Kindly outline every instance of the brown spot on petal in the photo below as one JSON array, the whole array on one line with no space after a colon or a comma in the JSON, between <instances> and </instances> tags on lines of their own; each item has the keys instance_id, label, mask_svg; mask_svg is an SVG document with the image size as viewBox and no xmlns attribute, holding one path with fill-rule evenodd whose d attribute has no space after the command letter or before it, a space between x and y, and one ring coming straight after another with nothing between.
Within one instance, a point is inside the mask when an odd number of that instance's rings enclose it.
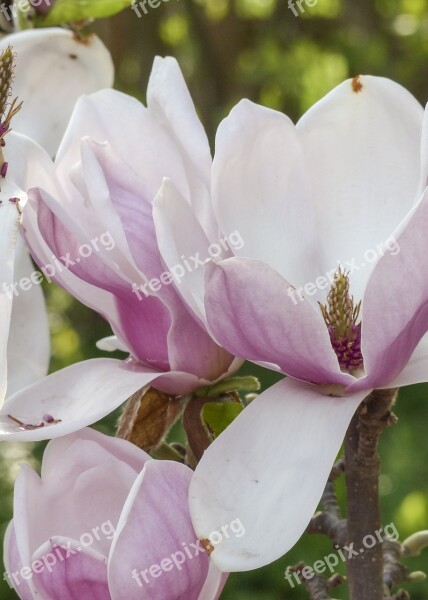
<instances>
[{"instance_id":1,"label":"brown spot on petal","mask_svg":"<svg viewBox=\"0 0 428 600\"><path fill-rule=\"evenodd\" d=\"M79 57L75 54L69 54L69 58L73 60L75 60Z\"/></svg>"},{"instance_id":2,"label":"brown spot on petal","mask_svg":"<svg viewBox=\"0 0 428 600\"><path fill-rule=\"evenodd\" d=\"M214 549L214 547L208 539L203 539L201 540L200 541L201 545L207 553L210 556Z\"/></svg>"},{"instance_id":3,"label":"brown spot on petal","mask_svg":"<svg viewBox=\"0 0 428 600\"><path fill-rule=\"evenodd\" d=\"M352 88L355 93L358 93L362 91L363 87L363 86L360 80L360 74L352 79Z\"/></svg>"}]
</instances>

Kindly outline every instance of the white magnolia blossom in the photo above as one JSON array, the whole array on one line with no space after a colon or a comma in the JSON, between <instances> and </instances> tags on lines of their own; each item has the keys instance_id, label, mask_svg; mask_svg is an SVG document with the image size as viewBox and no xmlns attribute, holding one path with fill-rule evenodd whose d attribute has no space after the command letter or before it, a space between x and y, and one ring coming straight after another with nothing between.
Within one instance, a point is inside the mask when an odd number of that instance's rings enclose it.
<instances>
[{"instance_id":1,"label":"white magnolia blossom","mask_svg":"<svg viewBox=\"0 0 428 600\"><path fill-rule=\"evenodd\" d=\"M19 32L0 39L0 54L10 46L15 54L15 68L10 99L18 97L23 103L22 109L13 117L11 125L12 131L6 134L3 153L8 166L6 178L0 180L0 245L0 305L1 309L0 406L6 397L44 376L48 368L50 355L49 328L42 290L33 265L21 239L17 204L10 202L10 198L18 198L21 212L27 200L26 190L38 185L49 187L44 164L49 161L46 154L33 140L37 142L51 154L55 154L77 99L82 93L89 93L112 85L114 73L110 54L97 36L92 36L84 43L78 40L71 31L55 28ZM27 277L31 283L24 283L25 290L18 283Z\"/></svg>"}]
</instances>

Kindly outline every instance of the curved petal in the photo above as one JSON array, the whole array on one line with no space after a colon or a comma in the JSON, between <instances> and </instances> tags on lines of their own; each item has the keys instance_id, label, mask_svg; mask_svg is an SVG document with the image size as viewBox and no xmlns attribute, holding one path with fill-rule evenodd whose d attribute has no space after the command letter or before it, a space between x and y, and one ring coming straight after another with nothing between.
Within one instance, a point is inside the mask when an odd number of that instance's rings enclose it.
<instances>
[{"instance_id":1,"label":"curved petal","mask_svg":"<svg viewBox=\"0 0 428 600\"><path fill-rule=\"evenodd\" d=\"M167 461L149 461L133 485L123 510L112 547L109 565L109 583L112 600L121 600L125 595L128 600L138 600L142 597L152 600L197 600L208 574L209 558L203 548L191 546L196 544L196 538L188 511L187 495L192 472L189 468L181 464Z\"/></svg>"},{"instance_id":2,"label":"curved petal","mask_svg":"<svg viewBox=\"0 0 428 600\"><path fill-rule=\"evenodd\" d=\"M398 376L409 360L414 350L428 328L428 283L423 266L428 252L428 239L426 235L428 224L428 190L423 199L408 221L403 224L401 233L396 236L398 250L396 254L386 253L378 263L368 283L363 302L362 319L362 350L367 377L355 383L351 389L357 389L364 384L373 387L385 386Z\"/></svg>"},{"instance_id":3,"label":"curved petal","mask_svg":"<svg viewBox=\"0 0 428 600\"><path fill-rule=\"evenodd\" d=\"M49 194L41 192L38 197L37 220L37 227L52 253L50 264L54 264L55 277L61 282L63 270L69 270L79 278L96 287L103 289L114 296L112 327L117 327L122 338L126 339L126 345L132 350L132 354L144 364L164 370L169 368L166 336L170 325L170 316L165 306L157 297L139 292L137 286L132 284L123 277L123 270L115 264L113 259L108 257L107 245L102 253L100 243L95 248L93 240L100 240L106 231L98 225L98 236L91 238L85 236L78 221L69 218L66 212ZM88 304L97 310L93 297ZM83 248L89 248L89 253L82 254ZM110 231L109 238L114 243L114 236ZM114 244L112 244L112 253L114 252ZM32 204L37 201L33 197ZM64 257L71 259L67 261Z\"/></svg>"},{"instance_id":4,"label":"curved petal","mask_svg":"<svg viewBox=\"0 0 428 600\"><path fill-rule=\"evenodd\" d=\"M228 573L224 573L220 572L211 560L210 562L209 570L207 578L199 596L198 600L218 600L220 597L229 575Z\"/></svg>"},{"instance_id":5,"label":"curved petal","mask_svg":"<svg viewBox=\"0 0 428 600\"><path fill-rule=\"evenodd\" d=\"M139 180L141 196L145 201L151 203L162 183L163 177L168 176L172 178L182 193L187 197L189 193L189 188L179 149L161 125L139 101L118 91L106 89L81 98L77 102L57 155L56 163L58 178L65 187L74 165L80 162L80 145L82 138L90 138L99 145L107 141L115 152Z\"/></svg>"},{"instance_id":6,"label":"curved petal","mask_svg":"<svg viewBox=\"0 0 428 600\"><path fill-rule=\"evenodd\" d=\"M14 282L20 284L15 286L10 330L7 350L8 362L8 379L7 394L10 395L46 375L50 359L50 340L48 319L42 290L40 286L42 278L37 275L29 256L21 241L17 247Z\"/></svg>"},{"instance_id":7,"label":"curved petal","mask_svg":"<svg viewBox=\"0 0 428 600\"><path fill-rule=\"evenodd\" d=\"M111 600L107 580L107 560L94 552L89 552L80 546L78 542L70 540L63 540L52 537L48 543L37 553L33 555L33 561L39 560L43 561L43 557L48 562L48 555L55 557L55 562L49 569L45 568L33 575L34 583L38 592L37 599L40 594L47 600L80 600L87 597L93 600Z\"/></svg>"},{"instance_id":8,"label":"curved petal","mask_svg":"<svg viewBox=\"0 0 428 600\"><path fill-rule=\"evenodd\" d=\"M119 340L117 336L113 335L114 336L110 336L100 339L96 344L97 348L103 351L109 352L120 351L124 352L129 354L129 348Z\"/></svg>"},{"instance_id":9,"label":"curved petal","mask_svg":"<svg viewBox=\"0 0 428 600\"><path fill-rule=\"evenodd\" d=\"M296 378L315 383L323 384L348 382L353 378L340 372L338 361L331 345L326 326L320 313L304 299L299 298L292 286L277 273L264 263L251 259L231 258L217 264L211 263L207 268L206 294L205 303L210 330L219 344L237 356L257 362L278 364L283 372Z\"/></svg>"},{"instance_id":10,"label":"curved petal","mask_svg":"<svg viewBox=\"0 0 428 600\"><path fill-rule=\"evenodd\" d=\"M7 583L16 591L21 600L34 600L34 596L28 583L26 580L20 577L21 570L24 566L19 553L13 521L11 521L8 526L4 537L3 554L5 569L5 575L7 579ZM46 598L40 597L39 600L46 600Z\"/></svg>"},{"instance_id":11,"label":"curved petal","mask_svg":"<svg viewBox=\"0 0 428 600\"><path fill-rule=\"evenodd\" d=\"M153 208L153 218L156 230L157 241L161 255L173 278L178 291L195 314L202 322L206 322L204 302L204 265L209 259L210 242L187 201L181 196L171 180L164 179L162 186L154 201ZM183 258L188 263L190 269L183 264Z\"/></svg>"},{"instance_id":12,"label":"curved petal","mask_svg":"<svg viewBox=\"0 0 428 600\"><path fill-rule=\"evenodd\" d=\"M181 148L183 163L189 183L190 191L189 199L193 209L208 237L213 237L217 235L218 229L209 195L211 166L212 162L209 144L207 136L196 112L193 102L178 64L175 58L171 57L161 58L156 56L147 88L147 104L150 112Z\"/></svg>"},{"instance_id":13,"label":"curved petal","mask_svg":"<svg viewBox=\"0 0 428 600\"><path fill-rule=\"evenodd\" d=\"M170 306L171 320L171 327L168 333L168 354L171 371L181 371L194 374L198 377L212 381L225 374L234 360L234 356L219 346L197 322L186 306L182 304L181 299L174 298Z\"/></svg>"},{"instance_id":14,"label":"curved petal","mask_svg":"<svg viewBox=\"0 0 428 600\"><path fill-rule=\"evenodd\" d=\"M189 489L190 510L195 529L200 539L210 539L211 532L222 531L222 527L229 525L234 535L215 536L217 543L210 557L221 571L242 571L254 569L272 562L287 552L300 538L315 510L352 416L367 393L361 392L349 397L337 398L322 395L320 389L287 379L274 385L252 402L206 451L196 470Z\"/></svg>"},{"instance_id":15,"label":"curved petal","mask_svg":"<svg viewBox=\"0 0 428 600\"><path fill-rule=\"evenodd\" d=\"M343 260L354 258L358 264L364 263L365 267L352 274L351 285L357 299L361 299L363 290L372 270L365 262L364 252L376 249L377 244L385 242L416 200L420 174L420 147L423 113L422 107L403 87L387 79L369 76L363 76L342 83L308 111L297 124L297 129L305 150L306 162L310 167L307 174L311 181L323 249L322 256L323 272L328 272Z\"/></svg>"},{"instance_id":16,"label":"curved petal","mask_svg":"<svg viewBox=\"0 0 428 600\"><path fill-rule=\"evenodd\" d=\"M23 108L13 119L13 129L27 135L39 143L53 156L56 152L77 98L83 94L87 94L103 88L112 86L114 74L112 61L109 52L97 36L93 35L82 43L73 32L62 28L50 28L23 31L9 36L0 43L0 49L9 43L17 54L13 88L13 94L25 102Z\"/></svg>"},{"instance_id":17,"label":"curved petal","mask_svg":"<svg viewBox=\"0 0 428 600\"><path fill-rule=\"evenodd\" d=\"M397 377L394 378L387 387L398 387L398 388L419 383L424 383L428 381L428 334L425 334L416 347L407 364Z\"/></svg>"},{"instance_id":18,"label":"curved petal","mask_svg":"<svg viewBox=\"0 0 428 600\"><path fill-rule=\"evenodd\" d=\"M121 361L112 359L94 359L75 364L54 373L8 398L0 412L0 440L31 441L55 438L78 430L99 420L114 410L129 398L134 392L155 380L162 373L141 367L132 369ZM27 424L37 425L47 413L57 420L62 419L59 423L32 430L23 430L7 415L11 415Z\"/></svg>"},{"instance_id":19,"label":"curved petal","mask_svg":"<svg viewBox=\"0 0 428 600\"><path fill-rule=\"evenodd\" d=\"M151 459L149 455L132 443L122 439L105 435L91 428L84 428L74 433L50 441L44 452L43 457L41 477L45 481L48 477L57 476L61 473L65 474L64 456L72 447L74 454L70 451L68 464L77 468L82 472L82 456L84 446L88 449L87 456L90 460L94 460L93 454L94 444L105 453L100 455L99 465L105 462L111 462L112 457L130 466L135 472L136 477L141 472L147 460ZM81 451L79 456L79 446Z\"/></svg>"},{"instance_id":20,"label":"curved petal","mask_svg":"<svg viewBox=\"0 0 428 600\"><path fill-rule=\"evenodd\" d=\"M16 545L15 552L24 568L32 565L31 532L31 524L29 520L30 507L32 502L37 501L41 488L41 481L36 472L26 464L22 464L15 482L14 503L13 509L15 516L19 515L19 517L14 523ZM35 588L33 578L29 578L27 582L28 587L34 598L37 598L37 591ZM44 598L41 600L48 600Z\"/></svg>"},{"instance_id":21,"label":"curved petal","mask_svg":"<svg viewBox=\"0 0 428 600\"><path fill-rule=\"evenodd\" d=\"M55 176L53 162L45 150L34 141L25 135L12 131L9 132L6 138L5 156L8 163L8 169L7 174L10 179L23 190L27 191L33 187L39 186L53 193L57 188L57 182Z\"/></svg>"},{"instance_id":22,"label":"curved petal","mask_svg":"<svg viewBox=\"0 0 428 600\"><path fill-rule=\"evenodd\" d=\"M2 181L0 200L0 280L1 284L0 295L0 408L5 397L7 385L7 360L8 342L14 293L13 294L14 272L15 250L18 234L19 216L15 205L7 201L12 197L18 194L17 189L6 181Z\"/></svg>"},{"instance_id":23,"label":"curved petal","mask_svg":"<svg viewBox=\"0 0 428 600\"><path fill-rule=\"evenodd\" d=\"M25 207L22 217L24 238L31 251L33 257L37 264L44 268L49 283L53 280L81 302L98 312L108 321L123 347L127 347L126 341L126 335L121 322L121 315L113 294L81 279L69 269L61 269L54 263L52 251L44 239L38 225L39 196L33 191Z\"/></svg>"},{"instance_id":24,"label":"curved petal","mask_svg":"<svg viewBox=\"0 0 428 600\"><path fill-rule=\"evenodd\" d=\"M244 361L241 359L235 357L231 362L225 372L219 374L215 379L211 380L204 378L200 378L193 374L185 372L168 372L161 375L156 381L156 388L159 390L172 395L182 395L196 390L199 388L214 384L222 380L231 376L239 370Z\"/></svg>"},{"instance_id":25,"label":"curved petal","mask_svg":"<svg viewBox=\"0 0 428 600\"><path fill-rule=\"evenodd\" d=\"M312 165L306 162L294 125L285 115L243 100L231 112L218 129L212 176L212 189L214 209L222 232L227 235L238 230L244 242L243 248L236 250L236 255L262 260L278 272L295 286L314 280L320 272L318 268L318 243L316 235L314 213L308 183L308 172Z\"/></svg>"}]
</instances>

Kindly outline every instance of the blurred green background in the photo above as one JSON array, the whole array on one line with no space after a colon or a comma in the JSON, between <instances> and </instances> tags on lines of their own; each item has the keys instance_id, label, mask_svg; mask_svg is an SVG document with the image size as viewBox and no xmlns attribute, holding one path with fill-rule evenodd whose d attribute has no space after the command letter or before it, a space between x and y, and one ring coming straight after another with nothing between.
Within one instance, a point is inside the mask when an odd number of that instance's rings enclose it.
<instances>
[{"instance_id":1,"label":"blurred green background","mask_svg":"<svg viewBox=\"0 0 428 600\"><path fill-rule=\"evenodd\" d=\"M130 9L97 24L96 28L112 52L117 71L116 87L144 100L146 85L153 58L156 54L177 56L184 72L196 104L212 141L218 124L235 102L244 96L285 112L295 120L312 104L345 78L361 73L387 76L404 85L424 104L428 97L428 0L320 0L311 8L302 3L304 12L295 17L286 0L169 0L140 18ZM400 424L384 433L381 444L382 464L381 489L384 525L394 521L402 540L416 530L428 528L428 385L402 389L396 410ZM52 334L52 371L83 359L99 355L94 342L109 333L109 327L98 317L54 285L46 286ZM332 551L330 543L319 536L304 536L292 551L273 565L253 572L231 576L222 597L226 600L262 600L303 599L308 597L302 586L292 589L284 579L284 568L303 559L310 565ZM2 444L0 448L0 531L1 537L11 516L13 483L20 462L28 462L37 468L44 444ZM405 585L414 600L428 600L428 583ZM428 549L422 556L407 562L413 570L428 569ZM0 600L16 600L16 596L2 580L0 586ZM246 371L260 373L265 387L274 381L270 373L246 365ZM99 425L106 433L113 433L116 414ZM347 599L346 589L337 588L332 595L336 598ZM343 502L343 487L339 493Z\"/></svg>"}]
</instances>

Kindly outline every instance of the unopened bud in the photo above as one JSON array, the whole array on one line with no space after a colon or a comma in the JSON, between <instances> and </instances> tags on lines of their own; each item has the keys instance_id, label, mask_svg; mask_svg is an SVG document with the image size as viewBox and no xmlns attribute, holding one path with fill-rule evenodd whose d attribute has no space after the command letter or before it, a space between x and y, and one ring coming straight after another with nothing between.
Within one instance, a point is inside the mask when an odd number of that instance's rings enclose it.
<instances>
[{"instance_id":1,"label":"unopened bud","mask_svg":"<svg viewBox=\"0 0 428 600\"><path fill-rule=\"evenodd\" d=\"M407 577L408 582L409 581L416 582L422 582L426 580L427 578L427 574L422 571L413 571L415 572L411 572Z\"/></svg>"}]
</instances>

